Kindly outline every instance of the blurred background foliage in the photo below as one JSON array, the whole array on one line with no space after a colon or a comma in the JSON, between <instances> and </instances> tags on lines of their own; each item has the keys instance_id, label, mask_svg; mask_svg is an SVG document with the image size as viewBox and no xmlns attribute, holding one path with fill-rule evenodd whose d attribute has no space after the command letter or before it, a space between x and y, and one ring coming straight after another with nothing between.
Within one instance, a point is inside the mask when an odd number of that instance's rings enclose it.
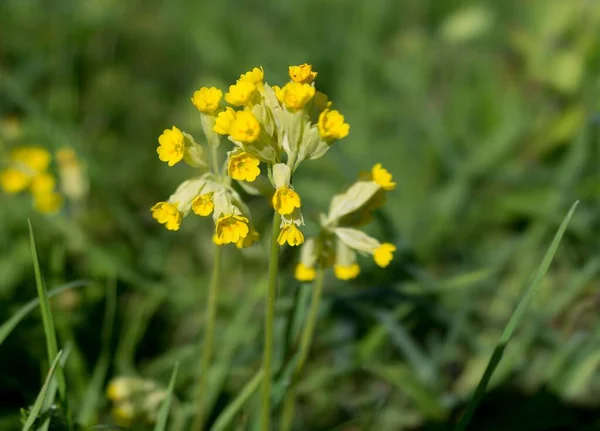
<instances>
[{"instance_id":1,"label":"blurred background foliage","mask_svg":"<svg viewBox=\"0 0 600 431\"><path fill-rule=\"evenodd\" d=\"M83 209L66 208L57 216L35 215L26 196L0 196L0 322L36 295L25 221L32 219L49 288L80 278L96 283L58 296L53 302L61 343L72 341L66 372L75 411L90 385L101 395L110 376L138 375L165 387L175 360L181 361L175 392L182 418L191 397L211 258L211 225L190 217L179 232L169 232L150 218L150 206L168 195L191 171L169 168L156 157L157 136L172 124L201 137L198 113L189 101L194 90L206 84L226 88L241 73L261 64L271 85L286 82L287 65L310 62L319 73L317 88L328 94L352 125L349 137L337 143L327 157L302 166L295 180L309 219L326 209L330 197L352 181L358 172L382 161L399 185L372 227L373 233L396 243L400 252L386 271L367 264L353 283L328 279L317 338L300 389L297 430L368 430L435 429L454 422L478 381L502 329L568 208L576 199L582 200L537 298L492 381L492 392L476 416L472 429L599 429L600 361L600 2L586 0L425 1L421 0L233 1L3 0L0 4L0 76L1 154L20 144L74 148L86 165L91 187ZM211 414L213 419L259 367L262 347L262 306L266 250L260 246L242 252L228 246L219 309L217 366L211 372ZM37 314L26 319L0 347L0 429L19 429L19 408L33 404L47 367L41 320ZM281 364L290 338L293 297L305 302L311 286L301 286L290 276L297 250L285 248L278 306L278 343ZM102 324L110 280L117 280L116 322L108 342ZM254 218L265 237L271 211L264 199L248 197ZM91 423L111 423L110 403L103 396L90 415ZM111 362L104 379L90 380L93 369L102 357ZM237 422L241 430L253 423L252 401Z\"/></svg>"}]
</instances>

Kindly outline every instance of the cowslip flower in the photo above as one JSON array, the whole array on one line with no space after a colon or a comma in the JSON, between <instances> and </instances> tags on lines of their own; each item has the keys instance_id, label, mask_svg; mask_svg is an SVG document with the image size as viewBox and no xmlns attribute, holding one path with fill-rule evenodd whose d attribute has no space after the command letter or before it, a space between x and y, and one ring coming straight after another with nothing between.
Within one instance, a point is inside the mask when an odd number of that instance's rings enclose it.
<instances>
[{"instance_id":1,"label":"cowslip flower","mask_svg":"<svg viewBox=\"0 0 600 431\"><path fill-rule=\"evenodd\" d=\"M19 147L11 151L9 158L13 164L22 166L24 169L37 173L45 171L48 169L51 159L50 153L45 149L41 147L31 146L26 146L24 147Z\"/></svg>"},{"instance_id":2,"label":"cowslip flower","mask_svg":"<svg viewBox=\"0 0 600 431\"><path fill-rule=\"evenodd\" d=\"M238 80L234 85L229 86L229 92L225 94L225 100L231 105L236 106L240 106L249 105L253 100L256 95L257 88L255 83L248 80Z\"/></svg>"},{"instance_id":3,"label":"cowslip flower","mask_svg":"<svg viewBox=\"0 0 600 431\"><path fill-rule=\"evenodd\" d=\"M396 183L392 181L392 177L391 173L382 167L381 162L372 167L371 173L373 181L377 183L383 190L387 191L391 191L395 189Z\"/></svg>"},{"instance_id":4,"label":"cowslip flower","mask_svg":"<svg viewBox=\"0 0 600 431\"><path fill-rule=\"evenodd\" d=\"M196 214L202 216L209 216L213 212L214 208L214 204L212 200L213 192L207 193L196 197L192 202L192 211Z\"/></svg>"},{"instance_id":5,"label":"cowslip flower","mask_svg":"<svg viewBox=\"0 0 600 431\"><path fill-rule=\"evenodd\" d=\"M33 177L31 183L31 192L35 195L50 193L54 189L56 182L54 176L46 172L43 172Z\"/></svg>"},{"instance_id":6,"label":"cowslip flower","mask_svg":"<svg viewBox=\"0 0 600 431\"><path fill-rule=\"evenodd\" d=\"M180 129L173 125L172 129L165 129L158 139L159 143L159 147L157 149L160 161L167 162L169 166L173 166L184 158L184 136Z\"/></svg>"},{"instance_id":7,"label":"cowslip flower","mask_svg":"<svg viewBox=\"0 0 600 431\"><path fill-rule=\"evenodd\" d=\"M183 217L182 213L178 208L176 203L163 202L159 202L151 208L153 218L154 218L160 223L165 225L168 230L176 231L180 228Z\"/></svg>"},{"instance_id":8,"label":"cowslip flower","mask_svg":"<svg viewBox=\"0 0 600 431\"><path fill-rule=\"evenodd\" d=\"M254 67L253 69L245 73L240 75L239 81L246 82L250 82L258 86L262 84L264 77L264 71L262 67Z\"/></svg>"},{"instance_id":9,"label":"cowslip flower","mask_svg":"<svg viewBox=\"0 0 600 431\"><path fill-rule=\"evenodd\" d=\"M314 267L307 267L302 263L298 263L295 269L294 273L294 277L298 280L304 282L308 282L313 281L316 277L316 271Z\"/></svg>"},{"instance_id":10,"label":"cowslip flower","mask_svg":"<svg viewBox=\"0 0 600 431\"><path fill-rule=\"evenodd\" d=\"M14 194L19 193L23 191L29 187L31 180L31 176L19 169L13 168L8 168L0 172L0 184L5 193L10 194Z\"/></svg>"},{"instance_id":11,"label":"cowslip flower","mask_svg":"<svg viewBox=\"0 0 600 431\"><path fill-rule=\"evenodd\" d=\"M312 85L295 82L289 82L282 88L281 93L282 102L289 110L296 111L304 108L304 106L315 96L315 89Z\"/></svg>"},{"instance_id":12,"label":"cowslip flower","mask_svg":"<svg viewBox=\"0 0 600 431\"><path fill-rule=\"evenodd\" d=\"M250 144L256 141L260 134L260 124L254 115L248 111L237 111L235 115L235 119L230 123L228 133L233 140L246 144Z\"/></svg>"},{"instance_id":13,"label":"cowslip flower","mask_svg":"<svg viewBox=\"0 0 600 431\"><path fill-rule=\"evenodd\" d=\"M302 244L304 241L304 237L302 233L295 224L292 223L288 224L284 224L280 231L277 241L279 245L283 245L287 242L291 246L296 246Z\"/></svg>"},{"instance_id":14,"label":"cowslip flower","mask_svg":"<svg viewBox=\"0 0 600 431\"><path fill-rule=\"evenodd\" d=\"M359 275L360 271L360 266L356 263L348 265L334 265L334 274L338 279L343 280L350 280L355 278Z\"/></svg>"},{"instance_id":15,"label":"cowslip flower","mask_svg":"<svg viewBox=\"0 0 600 431\"><path fill-rule=\"evenodd\" d=\"M328 108L323 110L319 116L318 123L319 132L322 139L327 140L327 141L341 139L347 136L349 133L350 126L346 123L343 115L336 110L331 110Z\"/></svg>"},{"instance_id":16,"label":"cowslip flower","mask_svg":"<svg viewBox=\"0 0 600 431\"><path fill-rule=\"evenodd\" d=\"M205 114L212 115L219 109L219 105L223 95L222 91L214 87L203 87L196 91L195 91L191 100L195 107L201 112Z\"/></svg>"},{"instance_id":17,"label":"cowslip flower","mask_svg":"<svg viewBox=\"0 0 600 431\"><path fill-rule=\"evenodd\" d=\"M253 155L240 149L236 149L228 154L228 173L230 177L236 180L241 181L253 182L260 174L260 160Z\"/></svg>"},{"instance_id":18,"label":"cowslip flower","mask_svg":"<svg viewBox=\"0 0 600 431\"><path fill-rule=\"evenodd\" d=\"M318 72L313 71L311 65L305 63L298 66L289 66L289 70L288 70L290 78L293 82L302 83L311 83L317 78Z\"/></svg>"},{"instance_id":19,"label":"cowslip flower","mask_svg":"<svg viewBox=\"0 0 600 431\"><path fill-rule=\"evenodd\" d=\"M216 230L217 237L225 244L230 243L237 243L240 239L244 239L248 234L250 229L248 225L249 221L247 218L240 215L230 214L221 216L217 221Z\"/></svg>"},{"instance_id":20,"label":"cowslip flower","mask_svg":"<svg viewBox=\"0 0 600 431\"><path fill-rule=\"evenodd\" d=\"M43 214L51 214L57 212L61 207L63 203L63 197L58 193L50 191L50 192L38 194L34 195L34 208L38 211Z\"/></svg>"},{"instance_id":21,"label":"cowslip flower","mask_svg":"<svg viewBox=\"0 0 600 431\"><path fill-rule=\"evenodd\" d=\"M272 201L273 206L277 212L281 215L287 215L292 214L294 210L301 207L301 203L300 196L292 189L286 186L282 186L277 189L273 196Z\"/></svg>"},{"instance_id":22,"label":"cowslip flower","mask_svg":"<svg viewBox=\"0 0 600 431\"><path fill-rule=\"evenodd\" d=\"M217 117L213 129L213 131L221 135L228 135L231 125L235 119L236 115L235 111L231 108L227 107L225 111L220 112Z\"/></svg>"}]
</instances>

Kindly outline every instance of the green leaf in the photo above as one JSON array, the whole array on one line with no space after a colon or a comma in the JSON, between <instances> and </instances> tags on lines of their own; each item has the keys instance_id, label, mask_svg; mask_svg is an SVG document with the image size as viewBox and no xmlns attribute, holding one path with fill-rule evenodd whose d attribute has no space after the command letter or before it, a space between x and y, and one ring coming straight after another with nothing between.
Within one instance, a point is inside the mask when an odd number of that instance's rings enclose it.
<instances>
[{"instance_id":1,"label":"green leaf","mask_svg":"<svg viewBox=\"0 0 600 431\"><path fill-rule=\"evenodd\" d=\"M162 404L158 413L157 420L153 431L165 431L166 429L168 416L169 414L172 396L179 366L179 362L177 362L173 370L165 399Z\"/></svg>"},{"instance_id":2,"label":"green leaf","mask_svg":"<svg viewBox=\"0 0 600 431\"><path fill-rule=\"evenodd\" d=\"M22 306L16 313L0 326L0 346L12 331L28 314L38 306L40 302L40 298L34 298ZM47 293L48 299L58 295L63 292L68 290L84 286L92 283L88 281L74 281L58 287Z\"/></svg>"},{"instance_id":3,"label":"green leaf","mask_svg":"<svg viewBox=\"0 0 600 431\"><path fill-rule=\"evenodd\" d=\"M23 426L22 431L29 431L34 424L36 419L40 413L44 404L45 399L58 366L60 359L62 355L62 351L60 351L53 360L47 376L43 385L37 397Z\"/></svg>"},{"instance_id":4,"label":"green leaf","mask_svg":"<svg viewBox=\"0 0 600 431\"><path fill-rule=\"evenodd\" d=\"M486 389L494 371L501 360L506 347L529 305L537 292L558 248L559 244L579 201L576 201L561 224L537 271L535 276L510 318L502 333L499 341L494 350L481 379L466 408L465 412L457 426L455 431L461 431L465 430L471 419L477 406L485 394Z\"/></svg>"}]
</instances>

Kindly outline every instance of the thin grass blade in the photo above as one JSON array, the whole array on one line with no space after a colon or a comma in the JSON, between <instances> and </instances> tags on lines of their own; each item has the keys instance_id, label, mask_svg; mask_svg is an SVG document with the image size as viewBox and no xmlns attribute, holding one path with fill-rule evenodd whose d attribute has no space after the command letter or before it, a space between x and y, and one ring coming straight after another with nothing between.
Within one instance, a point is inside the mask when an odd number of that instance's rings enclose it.
<instances>
[{"instance_id":1,"label":"thin grass blade","mask_svg":"<svg viewBox=\"0 0 600 431\"><path fill-rule=\"evenodd\" d=\"M570 220L579 202L578 200L572 206L559 228L542 261L531 284L528 286L523 296L509 320L494 350L482 377L475 391L466 408L465 412L457 426L455 431L461 431L465 430L471 419L477 406L483 397L489 382L495 369L501 360L505 349L531 301L539 289L541 282L551 263Z\"/></svg>"},{"instance_id":2,"label":"thin grass blade","mask_svg":"<svg viewBox=\"0 0 600 431\"><path fill-rule=\"evenodd\" d=\"M170 409L172 396L179 367L179 362L177 362L173 370L165 399L162 404L158 413L154 431L165 431L167 426L167 422Z\"/></svg>"},{"instance_id":3,"label":"thin grass blade","mask_svg":"<svg viewBox=\"0 0 600 431\"><path fill-rule=\"evenodd\" d=\"M53 360L47 376L43 385L37 397L23 426L22 431L29 431L34 424L36 419L40 413L44 404L45 399L56 371L58 367L59 362L62 355L62 351L60 351Z\"/></svg>"}]
</instances>

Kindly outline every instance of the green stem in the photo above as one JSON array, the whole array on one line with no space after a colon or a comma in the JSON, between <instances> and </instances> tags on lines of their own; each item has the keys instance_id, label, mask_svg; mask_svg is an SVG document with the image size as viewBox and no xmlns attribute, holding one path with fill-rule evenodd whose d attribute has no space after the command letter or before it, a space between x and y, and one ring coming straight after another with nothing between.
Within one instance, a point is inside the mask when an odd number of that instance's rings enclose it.
<instances>
[{"instance_id":1,"label":"green stem","mask_svg":"<svg viewBox=\"0 0 600 431\"><path fill-rule=\"evenodd\" d=\"M316 280L306 324L302 333L300 346L299 357L292 374L290 386L289 385L284 403L280 429L282 431L287 431L291 429L294 417L295 403L295 396L297 387L302 371L310 350L317 321L319 307L323 289L324 271L319 266Z\"/></svg>"},{"instance_id":2,"label":"green stem","mask_svg":"<svg viewBox=\"0 0 600 431\"><path fill-rule=\"evenodd\" d=\"M265 333L263 363L264 376L261 395L261 431L270 431L270 409L272 378L273 335L275 308L275 303L277 292L277 283L278 261L279 248L277 240L280 227L280 216L276 211L273 220L272 233L270 249L268 281L265 305Z\"/></svg>"},{"instance_id":3,"label":"green stem","mask_svg":"<svg viewBox=\"0 0 600 431\"><path fill-rule=\"evenodd\" d=\"M200 367L198 375L197 392L196 398L197 402L197 409L193 427L191 429L195 431L199 431L203 429L205 408L204 401L204 397L207 391L206 387L207 383L208 372L212 356L214 332L216 313L217 297L219 284L222 252L222 246L215 245L215 250L211 281L206 305L203 346Z\"/></svg>"}]
</instances>

